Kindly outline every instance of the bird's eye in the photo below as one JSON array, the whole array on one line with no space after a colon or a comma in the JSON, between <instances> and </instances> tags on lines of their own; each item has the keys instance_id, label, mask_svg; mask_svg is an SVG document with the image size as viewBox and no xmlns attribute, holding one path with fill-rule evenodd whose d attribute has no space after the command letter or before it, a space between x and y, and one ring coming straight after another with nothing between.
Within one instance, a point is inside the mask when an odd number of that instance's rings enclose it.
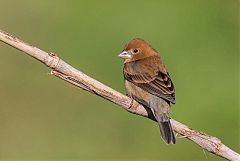
<instances>
[{"instance_id":1,"label":"bird's eye","mask_svg":"<svg viewBox=\"0 0 240 161\"><path fill-rule=\"evenodd\" d=\"M134 49L133 52L136 53L138 52L138 49Z\"/></svg>"}]
</instances>

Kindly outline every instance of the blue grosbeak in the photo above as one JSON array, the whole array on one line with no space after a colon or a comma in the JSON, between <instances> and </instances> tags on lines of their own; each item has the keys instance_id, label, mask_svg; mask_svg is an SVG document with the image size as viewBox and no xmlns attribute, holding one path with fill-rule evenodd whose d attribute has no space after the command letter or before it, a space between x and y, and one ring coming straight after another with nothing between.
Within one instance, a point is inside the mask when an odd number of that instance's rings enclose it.
<instances>
[{"instance_id":1,"label":"blue grosbeak","mask_svg":"<svg viewBox=\"0 0 240 161\"><path fill-rule=\"evenodd\" d=\"M174 86L167 71L165 66L160 57L157 51L150 46L147 42L139 38L135 38L126 44L124 50L118 56L124 59L124 66L123 71L125 83L126 90L128 95L141 104L146 107L150 108L159 125L161 136L164 141L168 144L175 144L176 140L172 128L168 114L169 112L171 103L175 105L175 93Z\"/></svg>"}]
</instances>

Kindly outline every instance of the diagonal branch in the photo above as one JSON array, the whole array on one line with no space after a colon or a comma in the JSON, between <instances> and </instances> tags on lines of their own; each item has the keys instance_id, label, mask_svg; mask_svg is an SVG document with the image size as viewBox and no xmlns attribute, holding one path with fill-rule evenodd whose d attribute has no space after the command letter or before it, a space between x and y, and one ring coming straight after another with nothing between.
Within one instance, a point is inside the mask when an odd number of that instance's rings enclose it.
<instances>
[{"instance_id":1,"label":"diagonal branch","mask_svg":"<svg viewBox=\"0 0 240 161\"><path fill-rule=\"evenodd\" d=\"M28 44L9 34L5 32L0 30L0 40L5 43L19 50L24 52L28 55L36 59L44 64L48 67L52 69L51 74L68 82L78 87L97 95L106 99L120 106L129 112L142 116L146 117L152 120L156 121L151 111L139 104L134 100L105 85L81 72L71 66L52 53L48 53L35 47ZM223 144L218 138L205 134L206 133L196 131L177 121L171 118L171 124L173 125L174 131L182 135L186 138L192 141L204 149L216 155L220 156L229 160L240 161L240 155Z\"/></svg>"}]
</instances>

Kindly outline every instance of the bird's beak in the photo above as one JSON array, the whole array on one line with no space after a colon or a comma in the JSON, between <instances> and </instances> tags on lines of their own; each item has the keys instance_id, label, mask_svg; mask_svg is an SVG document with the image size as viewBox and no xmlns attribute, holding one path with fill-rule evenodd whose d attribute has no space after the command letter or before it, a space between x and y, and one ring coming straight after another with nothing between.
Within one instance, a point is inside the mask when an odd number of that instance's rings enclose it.
<instances>
[{"instance_id":1,"label":"bird's beak","mask_svg":"<svg viewBox=\"0 0 240 161\"><path fill-rule=\"evenodd\" d=\"M132 57L132 53L128 51L124 51L122 52L118 55L120 58L127 59Z\"/></svg>"}]
</instances>

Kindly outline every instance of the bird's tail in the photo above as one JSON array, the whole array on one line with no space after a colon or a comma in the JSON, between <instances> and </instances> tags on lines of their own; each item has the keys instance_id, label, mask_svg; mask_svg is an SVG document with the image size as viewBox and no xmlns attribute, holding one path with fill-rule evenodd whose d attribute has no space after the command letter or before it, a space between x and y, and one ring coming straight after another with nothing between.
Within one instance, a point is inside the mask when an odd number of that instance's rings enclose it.
<instances>
[{"instance_id":1,"label":"bird's tail","mask_svg":"<svg viewBox=\"0 0 240 161\"><path fill-rule=\"evenodd\" d=\"M175 136L173 132L169 117L168 118L168 114L164 113L159 116L156 116L156 118L158 122L159 126L162 139L168 144L175 144L176 142Z\"/></svg>"}]
</instances>

